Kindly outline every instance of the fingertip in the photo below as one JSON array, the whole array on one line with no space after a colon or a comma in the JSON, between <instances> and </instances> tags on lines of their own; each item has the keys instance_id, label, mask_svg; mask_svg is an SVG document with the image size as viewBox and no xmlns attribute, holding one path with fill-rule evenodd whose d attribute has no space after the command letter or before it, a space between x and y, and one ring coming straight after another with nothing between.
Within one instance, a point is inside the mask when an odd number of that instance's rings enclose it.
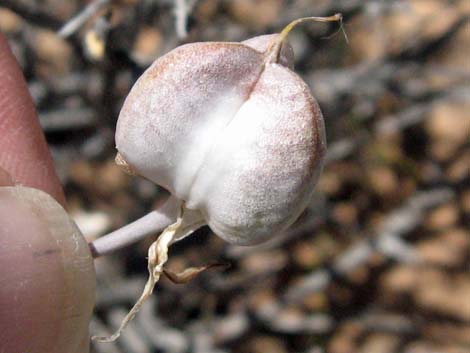
<instances>
[{"instance_id":1,"label":"fingertip","mask_svg":"<svg viewBox=\"0 0 470 353\"><path fill-rule=\"evenodd\" d=\"M92 313L94 303L95 277L92 258L86 242L78 229L61 206L48 195L39 190L16 186L14 187L0 187L0 276L2 283L0 287L0 330L2 338L0 342L0 352L11 352L50 353L75 352L88 342L88 326Z\"/></svg>"}]
</instances>

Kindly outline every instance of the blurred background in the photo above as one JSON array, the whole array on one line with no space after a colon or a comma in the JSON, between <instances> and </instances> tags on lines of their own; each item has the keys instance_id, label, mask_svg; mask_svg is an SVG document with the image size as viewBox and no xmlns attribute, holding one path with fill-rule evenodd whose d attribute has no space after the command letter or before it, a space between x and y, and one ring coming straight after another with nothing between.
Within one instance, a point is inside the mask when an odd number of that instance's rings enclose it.
<instances>
[{"instance_id":1,"label":"blurred background","mask_svg":"<svg viewBox=\"0 0 470 353\"><path fill-rule=\"evenodd\" d=\"M118 341L112 344L93 344L93 353L325 353L470 353L470 187L470 0L411 0L407 1L305 0L92 0L0 0L0 30L6 34L26 77L67 196L70 212L90 240L136 219L161 203L168 193L145 180L125 175L114 163L114 130L122 101L139 75L157 58L182 43L197 41L240 41L256 35L278 32L294 18L343 13L349 45L335 24L303 24L288 37L296 54L296 70L309 85L323 110L329 145L327 162L310 207L290 230L274 241L248 249L225 244L206 227L171 248L168 266L173 271L214 262L230 262L231 269L207 271L186 285L175 285L163 277L152 297ZM96 261L98 280L97 305L91 329L93 334L112 333L140 294L147 277L146 256L151 239Z\"/></svg>"}]
</instances>

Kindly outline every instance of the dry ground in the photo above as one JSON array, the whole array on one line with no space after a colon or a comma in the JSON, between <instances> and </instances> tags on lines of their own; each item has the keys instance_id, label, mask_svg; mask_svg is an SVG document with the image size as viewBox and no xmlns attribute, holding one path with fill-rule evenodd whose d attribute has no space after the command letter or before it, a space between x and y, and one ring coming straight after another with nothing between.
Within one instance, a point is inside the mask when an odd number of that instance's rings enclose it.
<instances>
[{"instance_id":1,"label":"dry ground","mask_svg":"<svg viewBox=\"0 0 470 353\"><path fill-rule=\"evenodd\" d=\"M294 18L343 12L349 45L334 25L312 24L302 26L289 37L296 53L296 69L312 89L324 112L329 144L328 161L309 209L289 232L275 242L249 249L226 245L205 228L172 249L169 265L174 270L215 261L230 262L233 266L224 272L208 271L189 284L179 286L162 279L152 299L117 343L93 345L93 353L134 353L167 352L302 353L462 353L470 351L470 238L469 234L470 210L470 2L466 0L355 1L219 0L175 1L126 0L112 1L65 40L55 34L64 23L85 8L87 1L31 0L0 0L0 30L6 33L24 71L67 195L71 212L90 239L145 214L167 194L144 180L127 177L114 164L114 129L121 103L135 80L153 60L181 43L196 41L239 41L255 35L276 32ZM150 240L96 261L98 277L97 308L91 331L98 334L115 328L142 288L146 275L146 252Z\"/></svg>"}]
</instances>

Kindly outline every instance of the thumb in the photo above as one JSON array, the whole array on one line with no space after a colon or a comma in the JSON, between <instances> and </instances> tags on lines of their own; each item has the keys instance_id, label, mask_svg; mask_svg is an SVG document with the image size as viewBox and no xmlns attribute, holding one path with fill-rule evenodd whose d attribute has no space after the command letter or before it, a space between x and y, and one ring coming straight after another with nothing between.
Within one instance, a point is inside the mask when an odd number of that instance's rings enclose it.
<instances>
[{"instance_id":1,"label":"thumb","mask_svg":"<svg viewBox=\"0 0 470 353\"><path fill-rule=\"evenodd\" d=\"M94 305L95 277L92 257L87 244L79 230L61 206L49 195L36 189L17 186L3 186L0 190L0 352L59 353L67 352L80 353L89 351L88 327ZM0 174L5 185L7 180L6 174Z\"/></svg>"}]
</instances>

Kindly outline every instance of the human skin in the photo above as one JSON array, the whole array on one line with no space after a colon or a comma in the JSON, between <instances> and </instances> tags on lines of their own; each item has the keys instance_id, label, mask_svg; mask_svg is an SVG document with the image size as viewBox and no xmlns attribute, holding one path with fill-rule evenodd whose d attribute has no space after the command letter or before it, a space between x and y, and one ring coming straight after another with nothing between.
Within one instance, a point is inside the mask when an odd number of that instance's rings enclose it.
<instances>
[{"instance_id":1,"label":"human skin","mask_svg":"<svg viewBox=\"0 0 470 353\"><path fill-rule=\"evenodd\" d=\"M57 232L43 214L25 200L18 201L15 196L22 187L11 187L19 185L41 190L50 195L65 208L65 198L58 178L54 170L53 163L22 73L8 46L5 38L0 32L0 352L57 353L83 353L89 350L88 325L93 304L95 279L91 256L87 244L61 207L48 196L30 189L25 190L27 194L37 195L41 201L49 206L56 211L64 225L65 232Z\"/></svg>"}]
</instances>

